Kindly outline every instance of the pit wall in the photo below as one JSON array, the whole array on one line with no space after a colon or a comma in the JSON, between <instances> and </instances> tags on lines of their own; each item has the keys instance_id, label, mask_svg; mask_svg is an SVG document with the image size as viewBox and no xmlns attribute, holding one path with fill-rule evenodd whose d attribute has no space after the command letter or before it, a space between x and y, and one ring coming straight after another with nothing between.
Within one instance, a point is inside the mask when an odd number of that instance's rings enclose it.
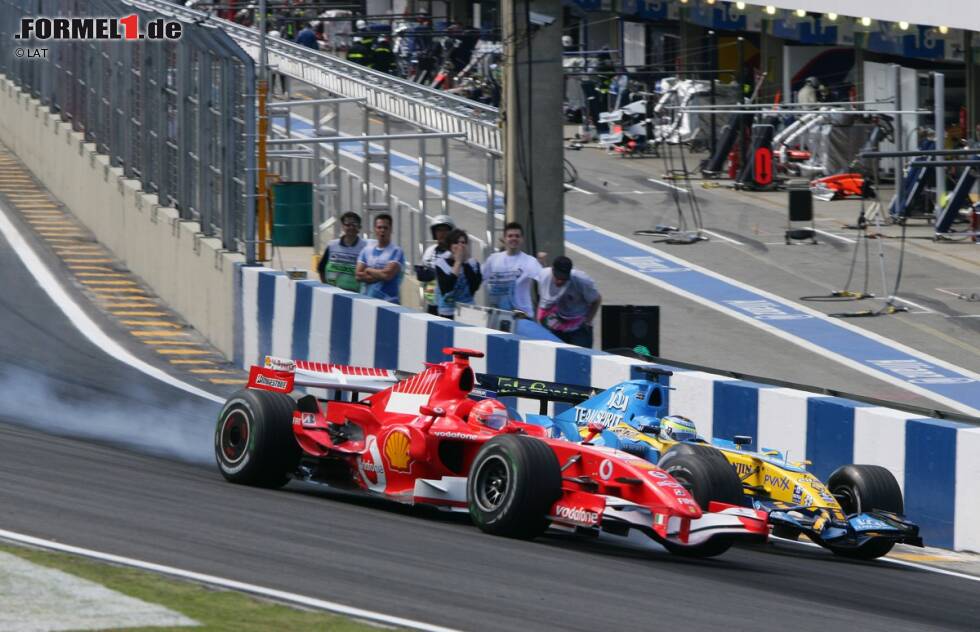
<instances>
[{"instance_id":1,"label":"pit wall","mask_svg":"<svg viewBox=\"0 0 980 632\"><path fill-rule=\"evenodd\" d=\"M50 192L72 211L116 257L154 289L156 293L228 357L232 357L234 346L233 327L237 313L235 300L236 266L244 260L240 254L224 252L220 240L201 237L199 223L180 220L177 210L161 206L156 196L142 192L140 181L125 178L120 168L111 167L107 156L97 153L94 144L85 142L84 137L37 100L24 93L12 82L0 75L0 140L17 155Z\"/></svg>"},{"instance_id":2,"label":"pit wall","mask_svg":"<svg viewBox=\"0 0 980 632\"><path fill-rule=\"evenodd\" d=\"M811 460L810 470L825 480L836 467L849 463L878 464L889 468L904 489L907 515L921 526L923 537L930 546L980 551L980 495L975 492L980 476L980 428L966 424L916 416L906 412L785 388L778 388L705 373L668 367L675 372L670 378L669 410L695 420L702 435L729 438L739 433L754 437L753 445L788 451L790 460ZM489 329L468 326L306 280L297 281L265 268L241 267L241 297L240 346L236 350L236 361L247 367L268 355L418 372L424 362L444 362L443 347L454 346L484 350L486 358L473 358L474 371L605 389L631 377L633 367L644 364L636 360L558 343L530 340Z\"/></svg>"}]
</instances>

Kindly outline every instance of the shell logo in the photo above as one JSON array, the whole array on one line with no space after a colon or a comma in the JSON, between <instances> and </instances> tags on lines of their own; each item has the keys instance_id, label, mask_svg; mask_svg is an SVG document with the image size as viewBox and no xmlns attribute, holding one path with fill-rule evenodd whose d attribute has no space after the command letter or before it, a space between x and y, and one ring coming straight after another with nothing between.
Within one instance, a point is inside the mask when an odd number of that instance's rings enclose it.
<instances>
[{"instance_id":1,"label":"shell logo","mask_svg":"<svg viewBox=\"0 0 980 632\"><path fill-rule=\"evenodd\" d=\"M401 429L394 429L386 438L384 448L384 453L391 469L402 472L408 472L410 469L410 461L409 448L410 440L407 432Z\"/></svg>"}]
</instances>

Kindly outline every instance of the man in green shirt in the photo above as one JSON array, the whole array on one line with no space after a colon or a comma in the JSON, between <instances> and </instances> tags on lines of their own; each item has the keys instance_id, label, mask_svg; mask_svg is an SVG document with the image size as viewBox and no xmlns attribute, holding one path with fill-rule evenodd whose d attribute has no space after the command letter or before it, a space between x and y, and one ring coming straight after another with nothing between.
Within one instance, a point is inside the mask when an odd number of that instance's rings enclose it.
<instances>
[{"instance_id":1,"label":"man in green shirt","mask_svg":"<svg viewBox=\"0 0 980 632\"><path fill-rule=\"evenodd\" d=\"M321 282L336 286L342 289L356 292L360 291L360 284L355 277L356 264L358 256L368 242L359 236L361 225L361 218L357 213L350 211L341 215L341 222L343 233L341 238L330 241L319 262L317 269Z\"/></svg>"}]
</instances>

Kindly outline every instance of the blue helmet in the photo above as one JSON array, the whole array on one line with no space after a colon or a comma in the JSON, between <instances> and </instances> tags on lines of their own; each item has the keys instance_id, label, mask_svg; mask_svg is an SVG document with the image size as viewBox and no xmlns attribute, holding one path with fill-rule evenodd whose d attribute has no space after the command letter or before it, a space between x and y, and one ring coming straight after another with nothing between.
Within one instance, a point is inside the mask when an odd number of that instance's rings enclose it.
<instances>
[{"instance_id":1,"label":"blue helmet","mask_svg":"<svg viewBox=\"0 0 980 632\"><path fill-rule=\"evenodd\" d=\"M676 441L689 441L697 438L697 430L694 422L685 417L677 415L670 415L662 418L660 422L660 438Z\"/></svg>"}]
</instances>

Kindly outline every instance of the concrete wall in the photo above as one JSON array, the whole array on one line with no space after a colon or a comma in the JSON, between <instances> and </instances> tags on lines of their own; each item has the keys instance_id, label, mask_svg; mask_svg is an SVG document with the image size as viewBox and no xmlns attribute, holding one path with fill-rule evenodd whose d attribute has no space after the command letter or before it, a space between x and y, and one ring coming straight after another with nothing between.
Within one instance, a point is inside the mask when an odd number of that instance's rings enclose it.
<instances>
[{"instance_id":1,"label":"concrete wall","mask_svg":"<svg viewBox=\"0 0 980 632\"><path fill-rule=\"evenodd\" d=\"M239 254L222 252L220 240L201 237L199 224L180 220L175 209L160 206L156 196L142 193L140 182L124 178L121 169L110 167L108 157L95 153L95 147L36 100L23 93L11 82L0 74L0 140L15 153L45 186L63 203L132 271L143 278L155 292L228 357L232 357L234 345L236 266L245 260Z\"/></svg>"},{"instance_id":2,"label":"concrete wall","mask_svg":"<svg viewBox=\"0 0 980 632\"><path fill-rule=\"evenodd\" d=\"M754 436L756 445L788 450L791 458L812 460L812 471L824 478L839 465L850 463L879 464L890 469L904 489L907 514L921 526L928 545L980 552L980 496L974 489L980 477L980 427L926 418L895 410L784 388L777 388L695 371L672 369L669 411L695 419L703 435L729 438L738 433ZM514 335L464 325L319 284L315 281L295 281L280 273L261 268L242 268L242 344L235 358L247 367L268 355L418 372L424 362L444 361L441 349L449 345L483 350L487 357L473 360L475 371L606 388L628 378L639 361L562 344L527 340Z\"/></svg>"}]
</instances>

